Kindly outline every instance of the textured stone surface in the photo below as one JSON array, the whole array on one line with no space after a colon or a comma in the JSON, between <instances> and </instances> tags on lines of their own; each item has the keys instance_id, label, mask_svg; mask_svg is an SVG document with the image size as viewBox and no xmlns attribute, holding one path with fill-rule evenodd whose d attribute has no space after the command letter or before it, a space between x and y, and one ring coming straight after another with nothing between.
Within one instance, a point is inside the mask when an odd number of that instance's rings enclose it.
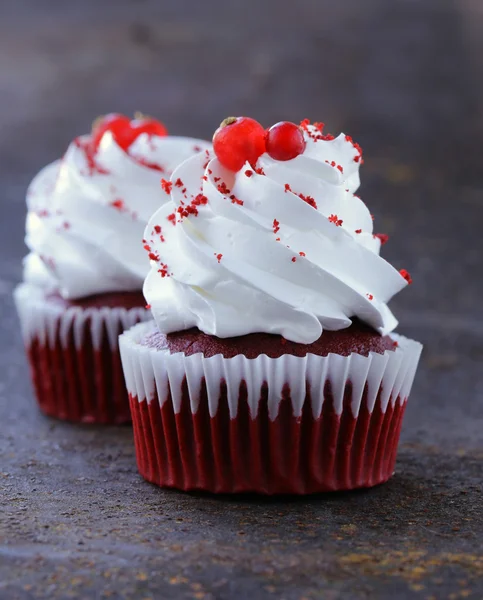
<instances>
[{"instance_id":1,"label":"textured stone surface","mask_svg":"<svg viewBox=\"0 0 483 600\"><path fill-rule=\"evenodd\" d=\"M0 222L0 598L282 598L286 600L356 598L481 598L483 594L483 375L483 240L483 10L480 0L372 0L265 2L118 0L72 2L3 0L0 9L0 175L2 215ZM79 428L43 419L34 406L10 295L20 277L25 187L36 170L61 154L70 138L87 130L94 116L110 110L139 110L160 116L174 133L209 137L220 120L230 114L250 113L268 125L284 117L295 120L306 116L326 121L330 131L347 130L365 148L362 194L376 216L376 228L392 235L384 253L395 265L409 269L416 283L392 304L401 321L401 332L421 340L426 347L407 413L396 475L387 485L370 491L305 499L219 498L162 491L143 482L136 473L130 428Z\"/></svg>"}]
</instances>

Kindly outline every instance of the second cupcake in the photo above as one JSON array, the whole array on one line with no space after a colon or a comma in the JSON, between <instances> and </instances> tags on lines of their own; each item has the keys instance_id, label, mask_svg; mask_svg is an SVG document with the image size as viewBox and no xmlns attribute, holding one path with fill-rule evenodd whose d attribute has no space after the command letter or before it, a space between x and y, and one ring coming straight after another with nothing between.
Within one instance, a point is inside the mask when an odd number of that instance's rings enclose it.
<instances>
[{"instance_id":1,"label":"second cupcake","mask_svg":"<svg viewBox=\"0 0 483 600\"><path fill-rule=\"evenodd\" d=\"M30 250L24 265L24 282L14 291L36 396L42 411L51 416L72 421L96 423L121 423L130 421L128 401L123 382L117 338L124 329L148 317L140 287L150 266L141 242L147 220L160 205L169 199L167 184L173 169L185 159L212 146L197 139L168 136L165 128L159 121L141 116L133 120L118 114L97 119L91 134L73 140L62 159L43 169L30 184L27 197L28 210L26 243Z\"/></svg>"}]
</instances>

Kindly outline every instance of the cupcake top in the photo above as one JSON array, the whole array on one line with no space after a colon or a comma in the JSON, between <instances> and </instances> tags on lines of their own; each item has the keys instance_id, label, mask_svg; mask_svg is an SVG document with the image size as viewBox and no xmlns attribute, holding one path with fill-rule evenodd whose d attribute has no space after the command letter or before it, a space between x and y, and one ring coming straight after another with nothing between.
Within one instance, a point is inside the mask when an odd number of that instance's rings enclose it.
<instances>
[{"instance_id":1,"label":"cupcake top","mask_svg":"<svg viewBox=\"0 0 483 600\"><path fill-rule=\"evenodd\" d=\"M26 226L26 243L30 250L24 264L24 280L52 291L58 291L64 298L74 299L105 292L139 291L150 266L141 243L147 220L159 206L169 200L167 184L174 168L187 158L211 147L209 143L197 139L168 136L165 128L160 122L142 115L132 120L120 115L109 115L95 122L91 134L77 138L71 143L63 157L43 169L30 184L27 195L28 212Z\"/></svg>"},{"instance_id":2,"label":"cupcake top","mask_svg":"<svg viewBox=\"0 0 483 600\"><path fill-rule=\"evenodd\" d=\"M387 236L373 235L373 221L369 210L355 192L359 185L359 168L363 161L361 148L347 135L324 135L322 124L304 121L298 126L291 123L279 123L267 131L255 120L240 117L226 120L214 136L214 153L207 151L187 160L174 171L170 183L171 201L158 209L149 222L145 234L145 247L151 261L151 268L144 285L144 293L160 331L167 333L198 327L202 332L222 338L255 333L279 334L294 342L309 344L317 340L324 330L339 330L349 327L356 316L384 336L398 325L387 304L391 297L410 283L409 273L395 269L378 254Z\"/></svg>"}]
</instances>

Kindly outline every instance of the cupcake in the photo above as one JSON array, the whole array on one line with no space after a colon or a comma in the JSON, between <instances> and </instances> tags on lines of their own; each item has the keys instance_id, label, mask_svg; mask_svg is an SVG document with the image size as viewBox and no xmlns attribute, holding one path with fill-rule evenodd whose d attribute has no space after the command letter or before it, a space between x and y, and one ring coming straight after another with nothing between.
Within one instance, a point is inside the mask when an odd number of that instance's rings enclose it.
<instances>
[{"instance_id":1,"label":"cupcake","mask_svg":"<svg viewBox=\"0 0 483 600\"><path fill-rule=\"evenodd\" d=\"M110 115L95 122L91 134L77 138L70 144L63 158L45 167L33 180L27 194L28 213L26 227L26 243L30 251L24 262L24 281L14 293L36 396L42 411L51 416L71 421L91 423L121 423L130 421L129 403L124 384L118 346L118 336L124 329L149 318L142 292L143 281L149 269L149 261L143 248L142 237L148 219L161 204L169 200L169 178L174 168L185 159L210 147L206 142L194 139L168 136L165 127L154 119L140 116L132 121L121 115Z\"/></svg>"},{"instance_id":2,"label":"cupcake","mask_svg":"<svg viewBox=\"0 0 483 600\"><path fill-rule=\"evenodd\" d=\"M214 154L193 156L177 168L171 178L171 201L156 211L144 233L152 264L143 289L155 320L136 325L120 337L121 356L132 410L138 468L145 479L161 486L221 493L301 494L369 487L386 481L393 474L402 420L421 351L421 344L393 333L398 323L386 303L412 280L405 270L398 271L378 255L386 236L374 234L371 212L356 194L363 151L349 136L324 134L322 123L279 123L267 131L256 121L241 117L225 120L214 135Z\"/></svg>"}]
</instances>

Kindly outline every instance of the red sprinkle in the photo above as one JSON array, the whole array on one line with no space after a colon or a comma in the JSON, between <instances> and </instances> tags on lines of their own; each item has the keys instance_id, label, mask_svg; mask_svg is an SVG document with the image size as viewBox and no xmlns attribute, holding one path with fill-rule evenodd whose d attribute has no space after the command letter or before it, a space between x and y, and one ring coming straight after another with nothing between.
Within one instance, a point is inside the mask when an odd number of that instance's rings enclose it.
<instances>
[{"instance_id":1,"label":"red sprinkle","mask_svg":"<svg viewBox=\"0 0 483 600\"><path fill-rule=\"evenodd\" d=\"M356 235L357 234L361 234L362 233L362 229L359 229L355 230Z\"/></svg>"},{"instance_id":2,"label":"red sprinkle","mask_svg":"<svg viewBox=\"0 0 483 600\"><path fill-rule=\"evenodd\" d=\"M412 283L412 279L408 271L404 269L401 269L399 272L402 277L410 284Z\"/></svg>"},{"instance_id":3,"label":"red sprinkle","mask_svg":"<svg viewBox=\"0 0 483 600\"><path fill-rule=\"evenodd\" d=\"M231 198L232 204L242 205L241 206L245 203L243 201L235 197L237 196L233 195L230 195L230 200Z\"/></svg>"},{"instance_id":4,"label":"red sprinkle","mask_svg":"<svg viewBox=\"0 0 483 600\"><path fill-rule=\"evenodd\" d=\"M164 179L161 179L161 185L166 194L170 194L172 189L173 184L169 181Z\"/></svg>"},{"instance_id":5,"label":"red sprinkle","mask_svg":"<svg viewBox=\"0 0 483 600\"><path fill-rule=\"evenodd\" d=\"M245 174L247 177L251 177L253 175L253 171L251 170L247 170L246 169Z\"/></svg>"},{"instance_id":6,"label":"red sprinkle","mask_svg":"<svg viewBox=\"0 0 483 600\"><path fill-rule=\"evenodd\" d=\"M300 251L299 254L301 257L305 257L306 255L306 253L302 251Z\"/></svg>"},{"instance_id":7,"label":"red sprinkle","mask_svg":"<svg viewBox=\"0 0 483 600\"><path fill-rule=\"evenodd\" d=\"M265 173L262 167L255 167L254 170L258 175L262 175L265 176Z\"/></svg>"},{"instance_id":8,"label":"red sprinkle","mask_svg":"<svg viewBox=\"0 0 483 600\"><path fill-rule=\"evenodd\" d=\"M280 224L278 220L274 219L273 222L273 231L276 235L280 229Z\"/></svg>"},{"instance_id":9,"label":"red sprinkle","mask_svg":"<svg viewBox=\"0 0 483 600\"><path fill-rule=\"evenodd\" d=\"M175 213L171 213L173 214L168 215L167 220L171 222L174 226L176 223L176 217Z\"/></svg>"},{"instance_id":10,"label":"red sprinkle","mask_svg":"<svg viewBox=\"0 0 483 600\"><path fill-rule=\"evenodd\" d=\"M143 248L148 252L151 252L151 246L147 244L144 244Z\"/></svg>"},{"instance_id":11,"label":"red sprinkle","mask_svg":"<svg viewBox=\"0 0 483 600\"><path fill-rule=\"evenodd\" d=\"M371 301L373 300L374 296L371 294L366 294L367 298Z\"/></svg>"},{"instance_id":12,"label":"red sprinkle","mask_svg":"<svg viewBox=\"0 0 483 600\"><path fill-rule=\"evenodd\" d=\"M148 255L150 260L157 262L160 260L158 255L150 251Z\"/></svg>"},{"instance_id":13,"label":"red sprinkle","mask_svg":"<svg viewBox=\"0 0 483 600\"><path fill-rule=\"evenodd\" d=\"M297 259L295 258L297 257L292 257L291 261L294 263L295 263Z\"/></svg>"},{"instance_id":14,"label":"red sprinkle","mask_svg":"<svg viewBox=\"0 0 483 600\"><path fill-rule=\"evenodd\" d=\"M216 251L214 254L217 259L218 263L220 263L223 256L221 253L217 254Z\"/></svg>"},{"instance_id":15,"label":"red sprinkle","mask_svg":"<svg viewBox=\"0 0 483 600\"><path fill-rule=\"evenodd\" d=\"M386 234L379 233L375 234L374 233L374 238L378 238L380 241L382 246L388 242L389 238L390 237Z\"/></svg>"},{"instance_id":16,"label":"red sprinkle","mask_svg":"<svg viewBox=\"0 0 483 600\"><path fill-rule=\"evenodd\" d=\"M146 304L145 307L147 310L151 309L151 304Z\"/></svg>"},{"instance_id":17,"label":"red sprinkle","mask_svg":"<svg viewBox=\"0 0 483 600\"><path fill-rule=\"evenodd\" d=\"M284 187L285 188L285 192L292 191L291 188L290 184L286 183Z\"/></svg>"},{"instance_id":18,"label":"red sprinkle","mask_svg":"<svg viewBox=\"0 0 483 600\"><path fill-rule=\"evenodd\" d=\"M398 347L399 345L397 341L393 341L393 347Z\"/></svg>"},{"instance_id":19,"label":"red sprinkle","mask_svg":"<svg viewBox=\"0 0 483 600\"><path fill-rule=\"evenodd\" d=\"M231 190L227 187L225 182L221 182L217 187L218 191L223 194L225 195L229 195L231 192Z\"/></svg>"},{"instance_id":20,"label":"red sprinkle","mask_svg":"<svg viewBox=\"0 0 483 600\"><path fill-rule=\"evenodd\" d=\"M177 187L183 187L184 184L183 183L181 179L179 177L174 184Z\"/></svg>"},{"instance_id":21,"label":"red sprinkle","mask_svg":"<svg viewBox=\"0 0 483 600\"><path fill-rule=\"evenodd\" d=\"M123 200L121 199L116 199L110 203L110 206L122 212L126 210L125 204Z\"/></svg>"},{"instance_id":22,"label":"red sprinkle","mask_svg":"<svg viewBox=\"0 0 483 600\"><path fill-rule=\"evenodd\" d=\"M314 198L308 195L306 196L303 194L301 193L297 195L304 201L315 209L317 209L317 203L316 203Z\"/></svg>"},{"instance_id":23,"label":"red sprinkle","mask_svg":"<svg viewBox=\"0 0 483 600\"><path fill-rule=\"evenodd\" d=\"M325 124L321 122L315 122L311 125L316 129L316 132L312 131L309 127L311 123L309 119L305 119L300 122L300 126L307 134L312 140L317 141L321 140L326 141L330 141L334 139L334 136L330 134L323 134Z\"/></svg>"},{"instance_id":24,"label":"red sprinkle","mask_svg":"<svg viewBox=\"0 0 483 600\"><path fill-rule=\"evenodd\" d=\"M170 276L168 271L168 267L167 264L165 264L161 263L161 267L162 268L158 269L158 273L160 273L162 278Z\"/></svg>"},{"instance_id":25,"label":"red sprinkle","mask_svg":"<svg viewBox=\"0 0 483 600\"><path fill-rule=\"evenodd\" d=\"M334 223L337 227L342 226L343 222L341 219L340 220L336 214L331 214L328 218L329 222Z\"/></svg>"},{"instance_id":26,"label":"red sprinkle","mask_svg":"<svg viewBox=\"0 0 483 600\"><path fill-rule=\"evenodd\" d=\"M197 206L204 205L208 204L208 198L204 195L201 193L200 193L193 199L191 203L193 206Z\"/></svg>"}]
</instances>

